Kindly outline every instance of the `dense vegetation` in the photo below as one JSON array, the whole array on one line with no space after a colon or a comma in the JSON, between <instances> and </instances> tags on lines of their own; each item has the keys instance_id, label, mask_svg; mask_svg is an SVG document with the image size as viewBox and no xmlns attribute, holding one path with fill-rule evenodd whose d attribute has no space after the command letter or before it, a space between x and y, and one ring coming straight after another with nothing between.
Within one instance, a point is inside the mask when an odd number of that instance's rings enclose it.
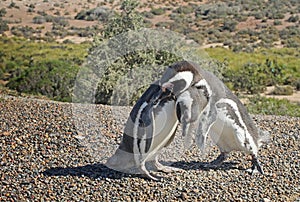
<instances>
[{"instance_id":1,"label":"dense vegetation","mask_svg":"<svg viewBox=\"0 0 300 202\"><path fill-rule=\"evenodd\" d=\"M246 91L247 93L254 94L264 91L266 86L277 85L290 85L299 90L300 81L299 56L299 49L295 48L269 49L259 49L252 53L248 53L242 52L238 53L222 48L212 48L210 49L206 49L210 56L224 63L228 66L227 70L223 72L224 80L232 90L239 91Z\"/></svg>"},{"instance_id":2,"label":"dense vegetation","mask_svg":"<svg viewBox=\"0 0 300 202\"><path fill-rule=\"evenodd\" d=\"M0 78L10 88L22 92L34 94L43 95L55 100L68 101L72 101L72 90L78 70L84 62L91 44L73 44L45 43L32 42L17 38L6 38L2 37L0 40ZM298 58L292 55L297 54L297 49L281 49L261 50L254 53L256 55L248 54L233 54L232 51L220 48L211 48L206 50L211 56L222 63L227 65L224 71L223 75L231 75L230 77L224 76L226 84L235 91L244 91L245 85L250 85L249 91L254 88L259 88L259 91L271 83L274 84L286 84L285 82L291 82L294 86L299 88L299 70L295 65L300 62ZM287 101L281 101L274 99L269 99L260 97L252 98L248 109L253 113L276 114L282 115L287 114L295 116L300 116L299 107L297 104L292 104ZM253 69L248 68L250 63L255 64L260 64L267 68L266 62L269 57L272 62L273 58L278 58L279 67L283 67L281 76L270 79L269 73L260 72L261 77L258 81L256 75L250 75L246 77L245 72L256 71L260 71L255 65ZM250 79L247 81L238 80L239 75L243 75L244 79ZM281 57L285 57L289 58L286 63L280 60ZM118 62L114 64L114 69L119 65L127 64ZM147 53L138 59L145 60ZM109 86L102 85L102 89L109 89ZM109 100L110 94L102 99ZM109 79L104 82L113 82L113 80ZM241 61L238 65L233 61ZM298 83L294 82L298 77ZM269 54L264 54L266 50ZM276 57L276 55L282 55L280 57ZM249 84L249 80L254 82Z\"/></svg>"},{"instance_id":3,"label":"dense vegetation","mask_svg":"<svg viewBox=\"0 0 300 202\"><path fill-rule=\"evenodd\" d=\"M71 101L72 84L73 85L78 70L85 60L87 53L88 44L74 45L76 44L59 44L55 42L49 43L40 43L18 38L8 38L2 37L0 41L0 79L10 88L22 92L44 95L55 100Z\"/></svg>"}]
</instances>

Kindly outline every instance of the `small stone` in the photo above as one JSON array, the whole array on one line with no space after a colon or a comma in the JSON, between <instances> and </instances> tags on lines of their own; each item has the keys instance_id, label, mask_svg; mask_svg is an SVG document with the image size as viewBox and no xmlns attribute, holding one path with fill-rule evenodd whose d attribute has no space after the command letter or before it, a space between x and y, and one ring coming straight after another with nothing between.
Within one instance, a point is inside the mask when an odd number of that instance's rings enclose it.
<instances>
[{"instance_id":1,"label":"small stone","mask_svg":"<svg viewBox=\"0 0 300 202\"><path fill-rule=\"evenodd\" d=\"M188 200L188 196L187 193L183 192L180 197L181 197L182 200Z\"/></svg>"}]
</instances>

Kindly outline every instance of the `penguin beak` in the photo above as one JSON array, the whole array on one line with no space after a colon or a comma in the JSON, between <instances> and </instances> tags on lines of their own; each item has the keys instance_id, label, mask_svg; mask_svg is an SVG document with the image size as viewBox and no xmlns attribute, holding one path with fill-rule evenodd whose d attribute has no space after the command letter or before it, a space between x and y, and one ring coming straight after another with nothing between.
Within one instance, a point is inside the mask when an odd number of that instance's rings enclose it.
<instances>
[{"instance_id":1,"label":"penguin beak","mask_svg":"<svg viewBox=\"0 0 300 202\"><path fill-rule=\"evenodd\" d=\"M172 91L172 88L167 87L163 86L162 86L158 92L154 94L152 98L150 99L149 104L153 105L157 105L160 101L170 98L174 99L175 101L176 99Z\"/></svg>"},{"instance_id":2,"label":"penguin beak","mask_svg":"<svg viewBox=\"0 0 300 202\"><path fill-rule=\"evenodd\" d=\"M161 88L160 89L160 90L153 95L149 102L150 105L156 105L160 102L161 98L160 100L162 93L163 95L163 92Z\"/></svg>"}]
</instances>

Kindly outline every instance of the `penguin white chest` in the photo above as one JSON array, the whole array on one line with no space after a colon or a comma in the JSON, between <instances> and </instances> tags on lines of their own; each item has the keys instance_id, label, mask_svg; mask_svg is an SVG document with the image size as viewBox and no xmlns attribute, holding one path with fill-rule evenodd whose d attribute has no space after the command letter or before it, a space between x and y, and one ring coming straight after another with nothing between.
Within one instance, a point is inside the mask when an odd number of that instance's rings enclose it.
<instances>
[{"instance_id":1,"label":"penguin white chest","mask_svg":"<svg viewBox=\"0 0 300 202\"><path fill-rule=\"evenodd\" d=\"M164 107L157 110L160 110L156 115L154 118L154 122L153 141L150 148L150 152L149 157L156 153L158 151L167 144L170 139L174 133L177 127L178 123L175 107L175 101L170 101L166 103L165 103Z\"/></svg>"},{"instance_id":2,"label":"penguin white chest","mask_svg":"<svg viewBox=\"0 0 300 202\"><path fill-rule=\"evenodd\" d=\"M243 150L242 141L243 143L243 138L239 135L237 130L234 126L231 120L229 120L226 118L222 117L218 117L216 121L212 126L209 132L213 142L218 145L218 146L222 152L229 152L235 150Z\"/></svg>"},{"instance_id":3,"label":"penguin white chest","mask_svg":"<svg viewBox=\"0 0 300 202\"><path fill-rule=\"evenodd\" d=\"M235 102L229 99L222 99L216 103L217 111L217 117L216 121L212 126L210 132L213 141L217 144L220 149L225 152L229 152L235 150L248 151L246 144L247 143L251 142L252 148L256 147L255 146L252 138L248 132L245 124L241 117L241 116Z\"/></svg>"}]
</instances>

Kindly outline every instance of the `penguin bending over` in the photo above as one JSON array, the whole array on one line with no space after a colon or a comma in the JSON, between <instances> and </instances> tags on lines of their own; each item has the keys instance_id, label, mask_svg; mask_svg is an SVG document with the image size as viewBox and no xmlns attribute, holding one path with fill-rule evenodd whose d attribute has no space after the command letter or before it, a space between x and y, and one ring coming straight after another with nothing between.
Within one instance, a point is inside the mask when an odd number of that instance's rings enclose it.
<instances>
[{"instance_id":1,"label":"penguin bending over","mask_svg":"<svg viewBox=\"0 0 300 202\"><path fill-rule=\"evenodd\" d=\"M241 102L225 85L222 81L209 71L202 69L196 64L186 61L182 61L170 67L176 76L172 76L168 79L165 79L163 85L170 83L174 85L173 89L179 88L183 76L190 80L190 85L185 86L184 90L179 93L173 92L177 98L177 115L180 119L183 125L183 136L190 132L189 128L191 123L195 123L195 117L197 117L198 128L196 134L196 143L201 150L204 151L208 135L218 147L221 153L217 158L205 167L219 167L231 151L242 151L252 155L252 163L251 172L257 171L263 174L262 168L258 160L258 151L260 146L264 143L268 142L269 136L268 132L262 131L257 128L245 107ZM198 100L195 98L195 105L191 100L198 96ZM185 142L191 143L187 139ZM181 113L178 115L178 110ZM201 97L201 91L203 94Z\"/></svg>"},{"instance_id":2,"label":"penguin bending over","mask_svg":"<svg viewBox=\"0 0 300 202\"><path fill-rule=\"evenodd\" d=\"M122 140L118 148L113 156L109 158L106 164L109 168L123 172L142 174L146 177L154 180L158 180L158 177L151 175L147 169L145 164L148 162L154 166L158 170L166 172L170 172L178 170L178 169L166 166L159 163L158 158L159 151L164 147L168 146L174 137L178 124L175 107L175 100L170 91L166 87L170 87L166 84L164 88L156 83L150 86L144 93L134 106L126 123Z\"/></svg>"}]
</instances>

